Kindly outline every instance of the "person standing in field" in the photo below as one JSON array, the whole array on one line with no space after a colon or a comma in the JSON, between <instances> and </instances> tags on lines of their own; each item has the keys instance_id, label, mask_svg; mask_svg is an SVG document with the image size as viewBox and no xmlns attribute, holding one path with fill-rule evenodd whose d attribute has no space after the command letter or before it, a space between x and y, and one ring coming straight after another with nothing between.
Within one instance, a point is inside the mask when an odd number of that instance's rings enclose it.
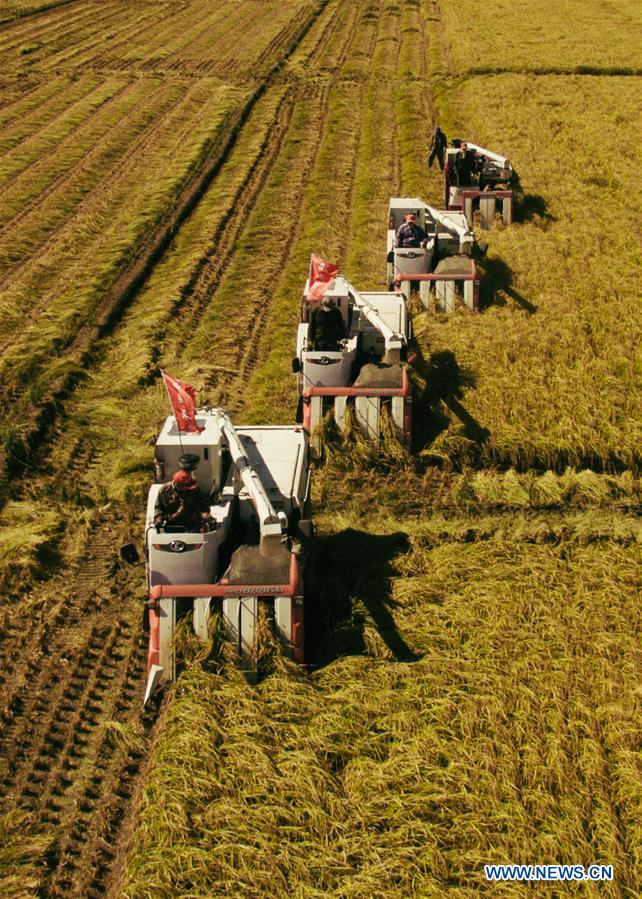
<instances>
[{"instance_id":1,"label":"person standing in field","mask_svg":"<svg viewBox=\"0 0 642 899\"><path fill-rule=\"evenodd\" d=\"M455 155L454 162L454 166L455 180L458 186L470 186L473 182L477 167L476 152L473 148L469 149L467 142L462 142L459 153Z\"/></svg>"},{"instance_id":2,"label":"person standing in field","mask_svg":"<svg viewBox=\"0 0 642 899\"><path fill-rule=\"evenodd\" d=\"M324 297L319 305L311 312L309 330L309 340L313 349L318 351L323 350L330 352L337 352L340 348L340 340L346 337L346 330L342 314L331 297Z\"/></svg>"},{"instance_id":3,"label":"person standing in field","mask_svg":"<svg viewBox=\"0 0 642 899\"><path fill-rule=\"evenodd\" d=\"M436 126L433 133L429 150L428 165L430 169L436 156L438 160L440 171L444 170L445 155L447 147L447 138L443 131L441 131L440 127Z\"/></svg>"}]
</instances>

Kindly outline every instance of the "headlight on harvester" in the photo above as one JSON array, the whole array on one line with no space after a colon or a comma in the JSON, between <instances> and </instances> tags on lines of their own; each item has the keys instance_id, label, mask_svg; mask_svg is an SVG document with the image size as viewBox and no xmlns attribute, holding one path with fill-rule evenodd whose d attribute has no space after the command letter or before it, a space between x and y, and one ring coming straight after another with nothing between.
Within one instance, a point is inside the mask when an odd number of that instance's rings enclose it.
<instances>
[{"instance_id":1,"label":"headlight on harvester","mask_svg":"<svg viewBox=\"0 0 642 899\"><path fill-rule=\"evenodd\" d=\"M203 545L202 543L188 544L181 540L174 540L167 544L151 544L155 550L178 553L186 552L200 549Z\"/></svg>"}]
</instances>

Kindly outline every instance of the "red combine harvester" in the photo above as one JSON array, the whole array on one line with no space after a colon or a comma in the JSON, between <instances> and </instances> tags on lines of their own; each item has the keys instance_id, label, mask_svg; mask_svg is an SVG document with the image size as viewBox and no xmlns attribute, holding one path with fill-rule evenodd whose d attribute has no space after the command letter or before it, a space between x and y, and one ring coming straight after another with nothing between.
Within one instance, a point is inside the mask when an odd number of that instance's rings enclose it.
<instances>
[{"instance_id":1,"label":"red combine harvester","mask_svg":"<svg viewBox=\"0 0 642 899\"><path fill-rule=\"evenodd\" d=\"M353 405L356 425L368 437L376 441L382 434L381 408L387 407L400 441L409 448L411 440L412 389L405 362L411 327L403 297L393 292L359 292L342 276L337 275L318 298L310 290L310 278L306 283L302 304L302 317L297 336L297 354L293 361L293 370L296 374L301 417L306 428L311 434L321 422L325 411L331 407L339 430L345 430L347 405ZM331 347L320 346L314 337L313 320L322 304L331 304L334 316L340 315L344 337Z\"/></svg>"},{"instance_id":2,"label":"red combine harvester","mask_svg":"<svg viewBox=\"0 0 642 899\"><path fill-rule=\"evenodd\" d=\"M309 437L301 427L242 427L237 430L223 409L206 409L195 412L200 433L179 432L175 415L167 418L155 446L156 483L150 488L147 509L146 545L150 625L149 672L145 703L157 685L171 682L177 673L174 646L175 628L181 618L191 615L196 636L208 640L210 615L220 614L229 640L236 646L241 663L250 673L256 670L256 627L260 604L264 605L278 637L288 654L298 662L304 662L304 616L306 568L315 534L309 515ZM172 512L177 497L179 502L178 512ZM172 474L171 484L162 484Z\"/></svg>"},{"instance_id":3,"label":"red combine harvester","mask_svg":"<svg viewBox=\"0 0 642 899\"><path fill-rule=\"evenodd\" d=\"M436 209L417 197L394 197L390 199L387 239L387 280L389 287L401 290L408 299L411 287L417 285L422 303L430 312L451 313L460 306L475 312L479 311L479 276L472 255L475 239L469 223L461 212ZM424 233L423 239L413 241L413 246L397 246L396 238L400 228L409 217L418 228L417 234Z\"/></svg>"},{"instance_id":4,"label":"red combine harvester","mask_svg":"<svg viewBox=\"0 0 642 899\"><path fill-rule=\"evenodd\" d=\"M468 141L456 139L446 151L446 162L444 171L445 201L447 209L461 211L472 226L474 212L478 209L482 227L489 227L494 222L498 206L505 225L511 225L514 215L514 192L512 186L515 176L515 172L508 158Z\"/></svg>"}]
</instances>

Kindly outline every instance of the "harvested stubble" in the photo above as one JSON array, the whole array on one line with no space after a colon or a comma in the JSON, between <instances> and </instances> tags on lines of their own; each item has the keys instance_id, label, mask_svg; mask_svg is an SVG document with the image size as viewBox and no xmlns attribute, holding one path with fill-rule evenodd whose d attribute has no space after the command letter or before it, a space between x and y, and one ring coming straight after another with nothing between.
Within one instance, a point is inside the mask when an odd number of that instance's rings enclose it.
<instances>
[{"instance_id":1,"label":"harvested stubble","mask_svg":"<svg viewBox=\"0 0 642 899\"><path fill-rule=\"evenodd\" d=\"M390 595L381 595L382 563L370 557L364 570L352 574L353 618L347 624L354 644L370 647L369 654L345 655L309 678L285 664L253 689L228 660L217 674L199 665L189 668L179 683L147 784L124 891L128 899L176 895L367 896L440 896L448 888L469 896L484 888L484 862L612 863L616 880L599 888L599 895L633 897L641 889L640 772L636 750L642 715L636 693L640 674L639 547L578 545L573 539L547 546L519 543L500 531L483 543L428 545L423 522L405 521L411 549L393 560ZM418 661L395 662L394 648L405 640ZM512 885L497 895L528 896L531 888ZM392 631L374 625L382 616L380 605L389 610ZM582 884L582 895L598 895L598 889ZM332 593L323 598L331 608L339 598Z\"/></svg>"},{"instance_id":2,"label":"harvested stubble","mask_svg":"<svg viewBox=\"0 0 642 899\"><path fill-rule=\"evenodd\" d=\"M91 70L165 74L173 76L177 73L199 78L204 74L215 75L237 83L260 83L287 50L298 30L318 9L319 1L293 0L263 0L253 5L251 16L239 14L238 0L195 0L182 4L141 3L133 7L123 0L102 4L100 17L95 16L95 4L89 0L76 0L68 10L60 0L52 0L42 6L49 14L21 20L6 25L0 37L0 50L5 70L23 74ZM0 4L0 19L4 18Z\"/></svg>"},{"instance_id":3,"label":"harvested stubble","mask_svg":"<svg viewBox=\"0 0 642 899\"><path fill-rule=\"evenodd\" d=\"M52 835L43 831L37 832L32 831L33 821L29 815L18 811L0 816L0 891L5 899L38 899L39 869L43 853L51 846Z\"/></svg>"},{"instance_id":4,"label":"harvested stubble","mask_svg":"<svg viewBox=\"0 0 642 899\"><path fill-rule=\"evenodd\" d=\"M74 349L79 329L91 330L94 319L106 318L108 311L101 308L106 289L133 260L150 232L171 209L181 189L217 139L221 141L238 116L243 97L237 89L200 82L180 89L174 100L141 108L142 137L137 138L134 128L134 147L124 152L116 145L105 144L116 172L102 170L100 155L85 169L72 170L71 183L79 193L62 203L44 189L42 201L18 225L12 243L18 254L16 271L7 273L2 309L9 331L20 322L20 333L16 333L0 364L4 384L3 401L20 396L20 404L13 402L12 425L19 428L29 402L36 403L69 373L82 366L82 342ZM71 186L65 182L59 190L63 191ZM72 205L86 194L78 206Z\"/></svg>"}]
</instances>

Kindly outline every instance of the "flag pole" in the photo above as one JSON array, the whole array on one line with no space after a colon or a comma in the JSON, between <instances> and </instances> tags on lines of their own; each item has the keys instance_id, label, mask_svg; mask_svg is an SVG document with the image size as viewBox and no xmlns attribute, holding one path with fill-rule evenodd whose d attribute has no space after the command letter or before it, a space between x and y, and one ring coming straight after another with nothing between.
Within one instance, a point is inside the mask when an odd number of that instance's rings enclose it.
<instances>
[{"instance_id":1,"label":"flag pole","mask_svg":"<svg viewBox=\"0 0 642 899\"><path fill-rule=\"evenodd\" d=\"M184 448L182 443L181 430L179 420L175 410L171 394L168 385L166 378L166 373L161 369L162 378L175 419L178 432L179 442L181 450L181 455L185 454L184 453Z\"/></svg>"}]
</instances>

